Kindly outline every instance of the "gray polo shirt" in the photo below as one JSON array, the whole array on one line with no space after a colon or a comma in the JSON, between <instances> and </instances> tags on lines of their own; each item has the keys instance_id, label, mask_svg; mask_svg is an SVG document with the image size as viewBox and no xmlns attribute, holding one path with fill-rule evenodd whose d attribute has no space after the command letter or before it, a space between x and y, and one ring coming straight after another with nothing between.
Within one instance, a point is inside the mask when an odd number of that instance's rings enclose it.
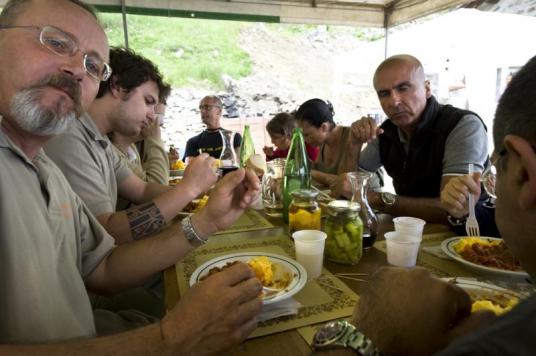
<instances>
[{"instance_id":1,"label":"gray polo shirt","mask_svg":"<svg viewBox=\"0 0 536 356\"><path fill-rule=\"evenodd\" d=\"M29 161L23 152L0 130L0 247L0 343L37 343L95 336L94 319L84 280L112 250L115 242L105 231L74 192L61 172L42 150L33 161Z\"/></svg>"},{"instance_id":2,"label":"gray polo shirt","mask_svg":"<svg viewBox=\"0 0 536 356\"><path fill-rule=\"evenodd\" d=\"M446 139L442 173L444 175L460 175L468 173L468 163L475 163L475 171L483 171L483 167L488 157L488 143L486 130L479 118L473 115L464 115ZM380 157L379 144L379 139L377 138L367 145L360 155L359 162L359 168L369 172L376 172L382 165ZM399 129L399 137L407 152L409 149L409 142L404 136Z\"/></svg>"},{"instance_id":3,"label":"gray polo shirt","mask_svg":"<svg viewBox=\"0 0 536 356\"><path fill-rule=\"evenodd\" d=\"M118 194L118 185L133 173L128 167L126 161L120 158L107 136L101 134L90 116L86 113L79 119L67 133L58 136L49 141L45 147L46 154L56 163L68 180L74 190L82 199L95 216L115 212Z\"/></svg>"}]
</instances>

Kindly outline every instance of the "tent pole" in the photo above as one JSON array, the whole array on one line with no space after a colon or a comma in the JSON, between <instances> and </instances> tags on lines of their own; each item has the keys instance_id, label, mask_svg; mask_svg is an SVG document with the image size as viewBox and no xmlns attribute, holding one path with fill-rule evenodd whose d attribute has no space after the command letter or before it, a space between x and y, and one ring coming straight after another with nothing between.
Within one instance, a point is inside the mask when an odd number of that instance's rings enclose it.
<instances>
[{"instance_id":1,"label":"tent pole","mask_svg":"<svg viewBox=\"0 0 536 356\"><path fill-rule=\"evenodd\" d=\"M129 43L128 38L129 40L128 33L128 28L127 24L126 9L125 0L121 0L122 14L123 29L124 35L125 46L128 50L129 46Z\"/></svg>"},{"instance_id":2,"label":"tent pole","mask_svg":"<svg viewBox=\"0 0 536 356\"><path fill-rule=\"evenodd\" d=\"M391 13L392 9L391 7L387 7L385 8L384 9L384 21L385 37L384 44L385 42L384 54L384 58L387 58L388 56L389 28L389 17Z\"/></svg>"}]
</instances>

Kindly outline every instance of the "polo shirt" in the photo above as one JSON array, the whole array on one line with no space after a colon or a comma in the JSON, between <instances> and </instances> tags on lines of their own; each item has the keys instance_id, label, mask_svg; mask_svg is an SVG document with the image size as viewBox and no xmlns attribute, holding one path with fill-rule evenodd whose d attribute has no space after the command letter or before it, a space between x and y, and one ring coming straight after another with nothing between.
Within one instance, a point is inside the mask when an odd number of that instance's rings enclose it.
<instances>
[{"instance_id":1,"label":"polo shirt","mask_svg":"<svg viewBox=\"0 0 536 356\"><path fill-rule=\"evenodd\" d=\"M114 144L113 147L116 152L121 158L127 162L128 166L134 174L144 181L148 182L152 182L164 185L168 185L169 181L169 161L167 153L161 140L154 138L148 138L143 141L144 145L144 160L142 164L140 156L135 144L129 145L129 150L133 157L129 157ZM131 204L131 202L119 197L117 201L116 211L126 210Z\"/></svg>"},{"instance_id":2,"label":"polo shirt","mask_svg":"<svg viewBox=\"0 0 536 356\"><path fill-rule=\"evenodd\" d=\"M103 214L115 212L118 194L118 185L134 173L129 169L126 161L120 158L109 139L106 135L102 135L89 115L85 113L74 123L69 131L50 140L45 146L45 151L61 170L71 185L73 189L82 199L94 215L98 217Z\"/></svg>"},{"instance_id":3,"label":"polo shirt","mask_svg":"<svg viewBox=\"0 0 536 356\"><path fill-rule=\"evenodd\" d=\"M37 155L32 161L0 130L0 211L0 316L0 343L38 343L92 337L96 334L91 304L83 280L89 276L114 247L114 241L101 226L81 200L73 191L61 172L42 150Z\"/></svg>"}]
</instances>

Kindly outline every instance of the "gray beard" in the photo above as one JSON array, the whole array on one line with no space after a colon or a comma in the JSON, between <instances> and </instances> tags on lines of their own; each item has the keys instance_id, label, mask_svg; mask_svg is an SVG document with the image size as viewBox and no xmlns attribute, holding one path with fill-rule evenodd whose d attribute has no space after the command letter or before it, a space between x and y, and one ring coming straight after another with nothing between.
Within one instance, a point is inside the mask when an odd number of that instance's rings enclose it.
<instances>
[{"instance_id":1,"label":"gray beard","mask_svg":"<svg viewBox=\"0 0 536 356\"><path fill-rule=\"evenodd\" d=\"M67 131L75 120L77 116L74 110L72 110L60 117L57 113L61 111L62 102L60 101L54 108L48 109L42 108L39 102L40 89L30 88L21 91L14 95L11 101L10 109L13 118L20 128L32 134L40 136L47 136L58 135Z\"/></svg>"}]
</instances>

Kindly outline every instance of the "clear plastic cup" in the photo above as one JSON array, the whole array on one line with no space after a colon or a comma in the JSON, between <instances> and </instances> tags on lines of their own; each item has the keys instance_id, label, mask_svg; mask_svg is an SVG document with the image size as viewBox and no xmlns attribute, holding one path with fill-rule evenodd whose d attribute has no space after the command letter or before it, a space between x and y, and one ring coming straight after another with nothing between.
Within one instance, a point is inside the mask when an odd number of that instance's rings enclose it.
<instances>
[{"instance_id":1,"label":"clear plastic cup","mask_svg":"<svg viewBox=\"0 0 536 356\"><path fill-rule=\"evenodd\" d=\"M324 251L325 241L327 237L327 234L318 230L300 230L292 234L295 244L296 259L306 270L309 278L316 278L321 275L322 271Z\"/></svg>"},{"instance_id":2,"label":"clear plastic cup","mask_svg":"<svg viewBox=\"0 0 536 356\"><path fill-rule=\"evenodd\" d=\"M417 237L422 238L423 230L426 221L418 218L410 217L398 217L393 219L394 224L396 232L400 232L401 234L413 236Z\"/></svg>"},{"instance_id":3,"label":"clear plastic cup","mask_svg":"<svg viewBox=\"0 0 536 356\"><path fill-rule=\"evenodd\" d=\"M393 231L385 233L386 244L387 246L387 260L389 264L401 267L415 267L419 249L422 238L410 235L403 234L397 231Z\"/></svg>"}]
</instances>

